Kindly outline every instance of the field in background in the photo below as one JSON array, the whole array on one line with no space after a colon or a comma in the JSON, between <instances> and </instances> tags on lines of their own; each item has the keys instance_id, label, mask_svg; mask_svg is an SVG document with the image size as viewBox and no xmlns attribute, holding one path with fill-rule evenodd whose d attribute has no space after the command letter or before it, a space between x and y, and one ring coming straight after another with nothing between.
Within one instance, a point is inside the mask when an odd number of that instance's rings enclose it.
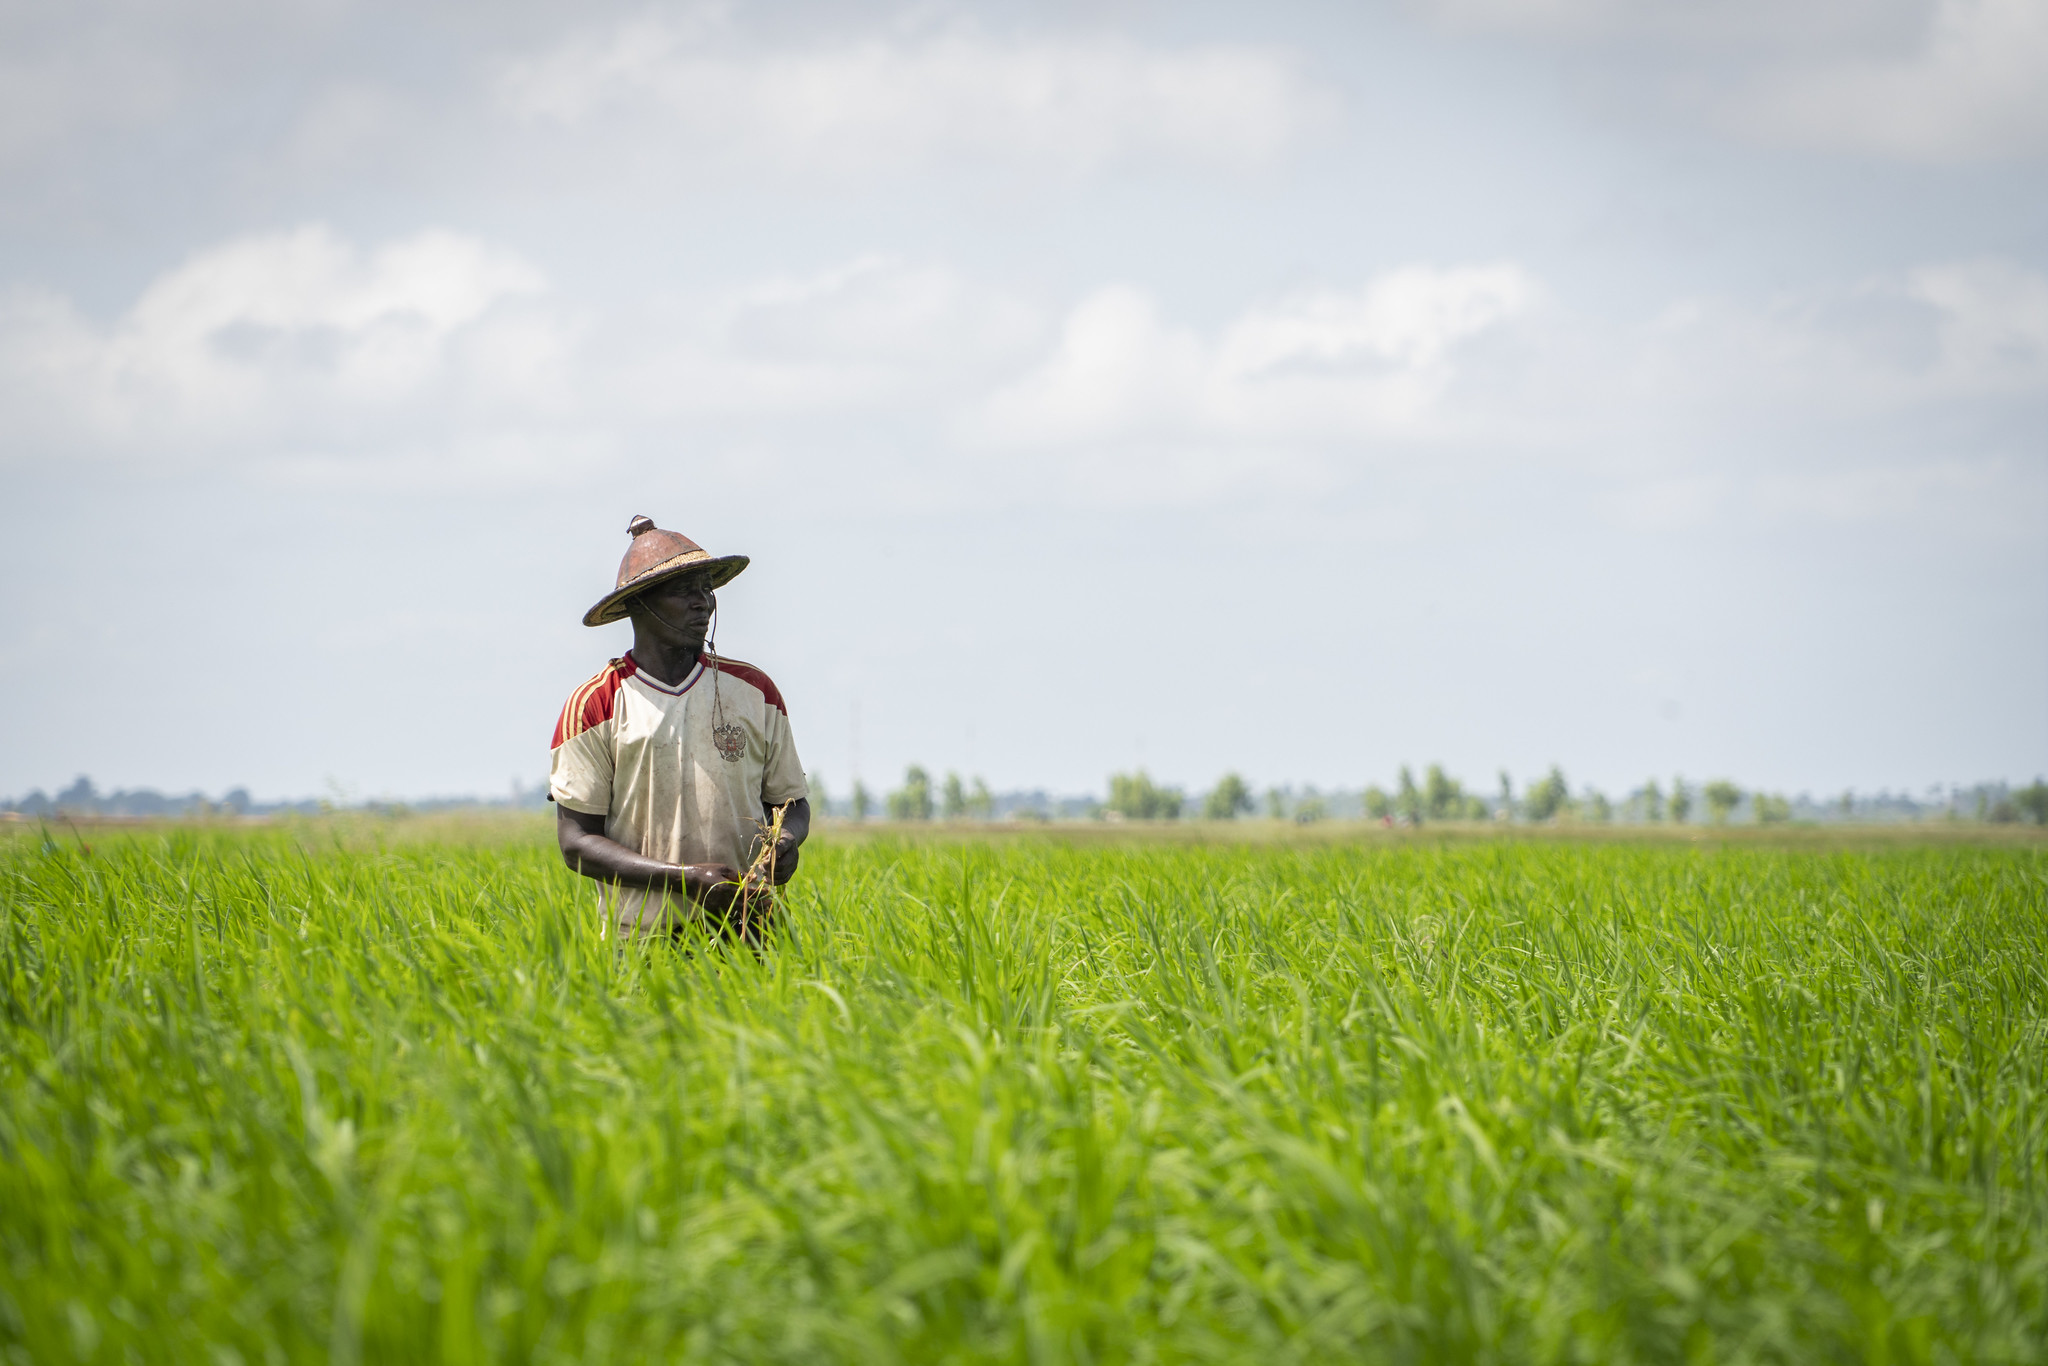
<instances>
[{"instance_id":1,"label":"field in background","mask_svg":"<svg viewBox=\"0 0 2048 1366\"><path fill-rule=\"evenodd\" d=\"M1688 830L1659 839L1316 827L1066 827L976 839L963 832L828 831L806 854L783 941L759 961L710 949L620 954L533 818L316 821L267 829L16 830L0 840L0 1356L26 1360L1173 1360L1476 1359L2039 1360L2048 1322L2048 846L2004 831Z\"/></svg>"}]
</instances>

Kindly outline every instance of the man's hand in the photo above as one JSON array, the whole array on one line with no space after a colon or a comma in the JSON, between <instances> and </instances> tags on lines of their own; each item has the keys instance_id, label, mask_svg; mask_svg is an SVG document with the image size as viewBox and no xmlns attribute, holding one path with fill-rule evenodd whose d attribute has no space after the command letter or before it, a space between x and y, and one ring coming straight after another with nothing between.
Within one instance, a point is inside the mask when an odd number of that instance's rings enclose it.
<instances>
[{"instance_id":1,"label":"man's hand","mask_svg":"<svg viewBox=\"0 0 2048 1366\"><path fill-rule=\"evenodd\" d=\"M800 859L800 846L809 835L811 820L811 809L807 798L798 798L786 804L782 809L783 814L782 829L776 843L773 864L773 882L778 886L786 884L797 870ZM758 859L762 846L762 836L756 835L751 847L751 856Z\"/></svg>"},{"instance_id":2,"label":"man's hand","mask_svg":"<svg viewBox=\"0 0 2048 1366\"><path fill-rule=\"evenodd\" d=\"M743 892L741 872L729 865L712 863L686 865L680 866L682 889L688 897L712 911L723 912L729 909Z\"/></svg>"},{"instance_id":3,"label":"man's hand","mask_svg":"<svg viewBox=\"0 0 2048 1366\"><path fill-rule=\"evenodd\" d=\"M775 884L779 886L788 882L797 869L800 858L800 839L796 833L785 829L779 837L773 864Z\"/></svg>"},{"instance_id":4,"label":"man's hand","mask_svg":"<svg viewBox=\"0 0 2048 1366\"><path fill-rule=\"evenodd\" d=\"M772 865L774 886L786 885L796 870L800 859L800 837L798 833L785 828L777 840ZM750 863L758 859L764 843L762 835L756 834L750 846Z\"/></svg>"}]
</instances>

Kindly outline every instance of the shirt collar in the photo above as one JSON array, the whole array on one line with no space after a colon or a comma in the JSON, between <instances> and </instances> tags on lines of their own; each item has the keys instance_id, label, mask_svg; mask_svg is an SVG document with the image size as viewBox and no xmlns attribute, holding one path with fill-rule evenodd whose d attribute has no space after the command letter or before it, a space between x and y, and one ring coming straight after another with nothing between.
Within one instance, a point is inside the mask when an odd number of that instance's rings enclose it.
<instances>
[{"instance_id":1,"label":"shirt collar","mask_svg":"<svg viewBox=\"0 0 2048 1366\"><path fill-rule=\"evenodd\" d=\"M629 650L623 657L633 668L632 678L657 692L669 696L680 696L688 691L701 677L705 670L704 660L701 656L686 677L679 683L673 686L657 680L640 665Z\"/></svg>"}]
</instances>

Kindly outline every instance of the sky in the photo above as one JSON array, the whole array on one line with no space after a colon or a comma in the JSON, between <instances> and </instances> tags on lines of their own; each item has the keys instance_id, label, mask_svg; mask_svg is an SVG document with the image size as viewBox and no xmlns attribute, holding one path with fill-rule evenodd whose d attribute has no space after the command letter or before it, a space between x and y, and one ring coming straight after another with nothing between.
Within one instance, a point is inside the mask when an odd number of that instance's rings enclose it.
<instances>
[{"instance_id":1,"label":"sky","mask_svg":"<svg viewBox=\"0 0 2048 1366\"><path fill-rule=\"evenodd\" d=\"M561 699L631 640L579 618L611 585L635 513L754 563L720 595L719 646L777 679L806 765L831 792L894 786L908 763L1076 793L1134 767L1199 792L1229 769L1263 784L1359 787L1435 761L1483 792L1548 770L1621 794L1654 774L1818 794L2031 778L2048 771L2048 57L2048 7L2035 0L1432 0L1402 3L737 5L5 2L0 16L0 795L67 784L400 799L539 783Z\"/></svg>"}]
</instances>

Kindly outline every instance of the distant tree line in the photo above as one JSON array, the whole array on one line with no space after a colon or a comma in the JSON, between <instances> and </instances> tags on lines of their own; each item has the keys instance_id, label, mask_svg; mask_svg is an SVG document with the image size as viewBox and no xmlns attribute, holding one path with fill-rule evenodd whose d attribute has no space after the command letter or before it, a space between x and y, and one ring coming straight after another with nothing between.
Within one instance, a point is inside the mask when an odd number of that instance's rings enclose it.
<instances>
[{"instance_id":1,"label":"distant tree line","mask_svg":"<svg viewBox=\"0 0 2048 1366\"><path fill-rule=\"evenodd\" d=\"M910 765L901 786L877 798L858 780L844 799L835 802L820 775L809 775L812 806L823 817L864 821L879 815L898 822L1085 819L1173 821L1192 816L1211 822L1254 816L1305 823L1334 819L1361 819L1396 825L1483 821L1687 824L1700 817L1710 824L1944 819L2048 825L2048 780L2017 788L1998 783L1930 791L1924 796L1843 793L1825 802L1744 788L1726 778L1695 784L1674 776L1667 787L1653 777L1616 802L1589 785L1574 791L1558 766L1523 786L1520 796L1504 771L1494 793L1479 794L1434 763L1417 780L1411 767L1402 765L1390 787L1371 783L1358 790L1270 787L1261 793L1234 771L1200 795L1155 780L1144 769L1110 774L1106 800L1087 795L1055 797L1042 790L994 793L984 779L949 771L937 785L923 765ZM480 807L545 810L546 785L511 784L509 796L359 801L336 789L328 798L259 803L240 787L213 799L198 791L174 796L147 789L103 792L84 776L52 796L39 790L0 806L11 817L107 816L148 817L315 815L344 808L390 814Z\"/></svg>"},{"instance_id":2,"label":"distant tree line","mask_svg":"<svg viewBox=\"0 0 2048 1366\"><path fill-rule=\"evenodd\" d=\"M288 816L315 816L343 809L401 816L408 813L480 808L546 810L546 783L528 787L514 780L507 795L483 797L473 795L420 798L403 801L386 798L357 799L336 786L327 797L269 801L254 799L246 788L236 787L214 798L198 790L173 795L147 788L101 791L89 777L83 775L53 795L38 789L19 799L0 801L0 813L29 818L94 817L145 818L254 818Z\"/></svg>"},{"instance_id":3,"label":"distant tree line","mask_svg":"<svg viewBox=\"0 0 2048 1366\"><path fill-rule=\"evenodd\" d=\"M1144 769L1110 774L1105 798L1050 798L1043 792L993 794L984 779L948 772L936 789L931 775L921 764L908 767L901 786L887 793L878 807L862 783L855 782L850 800L834 805L813 775L813 805L823 814L862 821L877 813L900 822L1078 818L1138 821L1176 821L1193 815L1208 821L1236 820L1256 814L1305 824L1328 819L1359 819L1404 826L1451 822L1690 824L1776 824L1795 820L1918 819L1929 815L2048 824L2048 781L2015 790L1991 783L1934 803L1882 796L1862 799L1847 793L1825 804L1741 786L1725 778L1695 784L1680 776L1665 784L1653 777L1617 801L1588 784L1575 791L1559 765L1523 786L1518 796L1511 776L1502 771L1495 793L1478 793L1438 764L1429 764L1418 779L1410 766L1401 766L1392 785L1330 791L1273 787L1259 793L1240 773L1228 773L1199 795L1157 781Z\"/></svg>"}]
</instances>

